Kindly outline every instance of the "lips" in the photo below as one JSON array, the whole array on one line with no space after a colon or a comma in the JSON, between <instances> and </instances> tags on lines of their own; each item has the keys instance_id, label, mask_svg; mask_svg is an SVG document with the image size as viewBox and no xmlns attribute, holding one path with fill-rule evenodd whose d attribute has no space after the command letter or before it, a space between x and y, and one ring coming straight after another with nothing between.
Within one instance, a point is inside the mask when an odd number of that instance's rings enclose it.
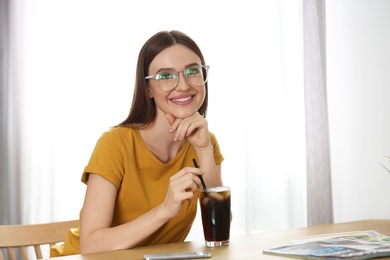
<instances>
[{"instance_id":1,"label":"lips","mask_svg":"<svg viewBox=\"0 0 390 260\"><path fill-rule=\"evenodd\" d=\"M179 97L171 98L170 100L171 102L178 105L185 105L191 103L193 100L195 95L189 95Z\"/></svg>"},{"instance_id":2,"label":"lips","mask_svg":"<svg viewBox=\"0 0 390 260\"><path fill-rule=\"evenodd\" d=\"M189 96L187 97L180 98L172 99L173 102L184 102L189 100L193 97L191 96Z\"/></svg>"}]
</instances>

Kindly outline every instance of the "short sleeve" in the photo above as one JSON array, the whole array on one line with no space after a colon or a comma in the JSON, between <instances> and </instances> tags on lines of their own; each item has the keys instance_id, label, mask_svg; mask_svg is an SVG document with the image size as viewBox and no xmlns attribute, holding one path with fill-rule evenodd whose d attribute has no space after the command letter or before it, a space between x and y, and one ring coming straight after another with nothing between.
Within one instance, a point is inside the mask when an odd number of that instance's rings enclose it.
<instances>
[{"instance_id":1,"label":"short sleeve","mask_svg":"<svg viewBox=\"0 0 390 260\"><path fill-rule=\"evenodd\" d=\"M210 139L213 146L214 152L214 159L216 164L221 164L223 162L224 158L221 152L220 147L215 135L212 133L210 133Z\"/></svg>"},{"instance_id":2,"label":"short sleeve","mask_svg":"<svg viewBox=\"0 0 390 260\"><path fill-rule=\"evenodd\" d=\"M97 174L101 176L110 182L118 189L119 189L124 173L124 168L123 164L124 156L124 145L120 138L114 133L107 131L101 136L97 142L90 159L88 164L85 168L82 177L81 181L87 184L88 180L89 173Z\"/></svg>"}]
</instances>

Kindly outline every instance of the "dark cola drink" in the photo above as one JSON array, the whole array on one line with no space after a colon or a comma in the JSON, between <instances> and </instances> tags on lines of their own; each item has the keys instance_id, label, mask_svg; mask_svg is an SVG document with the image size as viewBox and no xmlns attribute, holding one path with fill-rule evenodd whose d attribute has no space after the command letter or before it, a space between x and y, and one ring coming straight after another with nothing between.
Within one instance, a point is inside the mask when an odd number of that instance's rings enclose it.
<instances>
[{"instance_id":1,"label":"dark cola drink","mask_svg":"<svg viewBox=\"0 0 390 260\"><path fill-rule=\"evenodd\" d=\"M230 229L231 211L231 196L230 187L222 186L220 187L208 188L205 190L201 188L200 197L200 203L203 227L205 240L208 247L224 246L229 244Z\"/></svg>"}]
</instances>

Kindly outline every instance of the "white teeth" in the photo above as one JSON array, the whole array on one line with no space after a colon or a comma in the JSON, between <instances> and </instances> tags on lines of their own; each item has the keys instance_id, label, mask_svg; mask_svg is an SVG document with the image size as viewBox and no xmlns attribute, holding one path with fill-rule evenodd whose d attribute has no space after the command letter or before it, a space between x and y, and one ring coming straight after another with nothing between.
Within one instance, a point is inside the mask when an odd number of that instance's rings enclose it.
<instances>
[{"instance_id":1,"label":"white teeth","mask_svg":"<svg viewBox=\"0 0 390 260\"><path fill-rule=\"evenodd\" d=\"M189 96L188 97L176 99L171 99L175 102L184 102L189 100L193 97Z\"/></svg>"}]
</instances>

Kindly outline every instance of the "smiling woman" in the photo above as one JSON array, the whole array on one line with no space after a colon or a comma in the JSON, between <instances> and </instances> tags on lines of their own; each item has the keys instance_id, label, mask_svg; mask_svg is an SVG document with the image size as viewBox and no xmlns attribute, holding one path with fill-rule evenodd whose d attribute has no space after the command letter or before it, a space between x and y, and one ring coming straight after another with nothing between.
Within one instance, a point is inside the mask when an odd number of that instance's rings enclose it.
<instances>
[{"instance_id":1,"label":"smiling woman","mask_svg":"<svg viewBox=\"0 0 390 260\"><path fill-rule=\"evenodd\" d=\"M124 119L132 101L133 85L136 80L148 82L148 100L152 97L158 106L158 113L171 111L175 119L185 117L189 112L179 107L191 105L191 111L199 110L200 115L207 115L208 127L216 135L225 158L223 176L225 184L232 187L232 210L234 214L231 230L231 236L268 229L278 229L305 225L305 146L303 106L302 98L303 94L302 73L299 5L298 1L223 1L224 12L220 12L220 1L181 2L171 3L169 10L151 7L160 5L160 1L111 1L109 5L102 1L85 0L29 1L17 0L11 2L13 40L18 42L12 54L22 62L11 68L12 80L12 100L18 100L20 115L11 118L19 121L20 144L9 147L21 151L12 153L20 164L20 178L23 189L21 196L21 223L34 223L77 218L86 189L80 182L80 174L88 162L91 151L102 132ZM207 59L207 63L187 52L186 59L173 63L166 59L154 60L145 73L135 75L137 51L148 37L157 31L176 28L185 32L197 41ZM160 83L167 69L179 91L192 86L189 94L165 92ZM203 240L199 218L196 218L193 230L186 239ZM200 71L200 65L205 86L198 87L193 74ZM158 139L145 143L148 148L159 147ZM173 154L162 153L157 157L166 162ZM281 164L280 151L289 155L283 159L283 164L290 167L274 167ZM187 132L176 131L178 140L187 138ZM207 111L199 106L209 102ZM175 129L178 123L168 116ZM211 19L217 12L219 19ZM142 115L147 110L140 110L138 115Z\"/></svg>"},{"instance_id":2,"label":"smiling woman","mask_svg":"<svg viewBox=\"0 0 390 260\"><path fill-rule=\"evenodd\" d=\"M179 31L161 31L152 36L144 45L139 54L136 72L135 93L129 115L125 121L107 131L99 138L88 163L82 175L82 181L88 186L80 218L80 229L70 231L63 245L52 247L52 256L97 252L184 241L190 230L196 214L197 204L201 182L199 177L203 176L204 181L211 187L222 186L221 165L223 158L215 135L209 131L206 116L199 113L207 111L206 95L208 86L203 78L195 87L183 79L170 89L161 90L161 85L153 84L160 81L146 80L148 71L159 71L163 68L185 68L193 72L197 69L190 64L204 64L204 58L198 46L190 37ZM193 158L197 158L202 168L191 167ZM146 110L141 116L137 114L139 110ZM197 65L200 71L201 65Z\"/></svg>"}]
</instances>

